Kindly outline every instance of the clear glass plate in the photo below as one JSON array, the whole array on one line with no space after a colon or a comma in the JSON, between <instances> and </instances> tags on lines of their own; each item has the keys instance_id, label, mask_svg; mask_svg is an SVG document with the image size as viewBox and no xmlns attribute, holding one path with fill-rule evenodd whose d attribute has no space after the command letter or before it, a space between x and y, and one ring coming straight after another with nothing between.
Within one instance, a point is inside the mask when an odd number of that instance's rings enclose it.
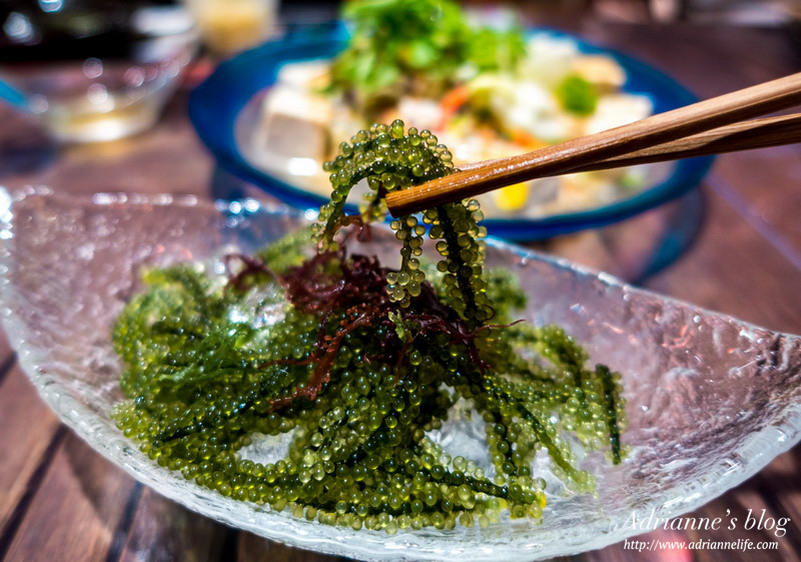
<instances>
[{"instance_id":1,"label":"clear glass plate","mask_svg":"<svg viewBox=\"0 0 801 562\"><path fill-rule=\"evenodd\" d=\"M650 516L669 518L690 511L746 479L799 440L801 425L801 340L796 336L780 334L626 285L614 278L491 240L488 254L490 265L507 267L518 275L531 301L521 316L534 323L560 323L590 350L593 359L622 372L630 423L623 439L630 452L622 465L612 468L600 457L588 456L584 464L598 477L598 497L565 495L555 486L541 523L504 519L488 528L406 531L395 535L325 526L220 496L154 464L117 430L109 415L113 404L122 397L118 385L119 364L110 346L110 325L137 287L142 266L209 257L227 245L251 251L313 218L249 201L216 205L184 197L99 194L83 200L34 189L13 195L0 191L0 309L7 332L23 366L43 398L67 424L99 452L160 493L213 519L296 547L364 559L530 560L596 549L643 531L631 527L632 513L639 520ZM463 418L446 424L440 437L448 448L475 446L477 420ZM389 259L398 254L391 233L381 231L367 250ZM547 463L537 463L536 469L547 472Z\"/></svg>"}]
</instances>

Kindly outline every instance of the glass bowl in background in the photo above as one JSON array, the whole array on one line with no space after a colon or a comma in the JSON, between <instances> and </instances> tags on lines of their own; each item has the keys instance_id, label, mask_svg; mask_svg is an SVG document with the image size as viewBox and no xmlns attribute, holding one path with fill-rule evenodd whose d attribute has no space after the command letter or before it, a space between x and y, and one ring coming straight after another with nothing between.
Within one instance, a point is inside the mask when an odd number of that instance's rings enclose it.
<instances>
[{"instance_id":1,"label":"glass bowl in background","mask_svg":"<svg viewBox=\"0 0 801 562\"><path fill-rule=\"evenodd\" d=\"M47 33L37 30L33 21L20 11L7 14L3 28L7 44L17 38L18 45L4 47L10 54L0 65L0 98L36 118L54 139L64 142L92 142L114 140L144 131L154 125L167 101L176 88L196 49L197 37L190 17L183 8L170 6L137 8L127 15L124 28L81 37L60 37L49 41Z\"/></svg>"}]
</instances>

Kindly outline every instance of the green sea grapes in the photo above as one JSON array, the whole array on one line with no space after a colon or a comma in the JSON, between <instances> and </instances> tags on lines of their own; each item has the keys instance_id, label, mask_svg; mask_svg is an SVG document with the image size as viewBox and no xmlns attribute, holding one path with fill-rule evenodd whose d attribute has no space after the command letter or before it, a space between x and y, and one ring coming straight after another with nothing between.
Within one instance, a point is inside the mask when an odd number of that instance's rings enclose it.
<instances>
[{"instance_id":1,"label":"green sea grapes","mask_svg":"<svg viewBox=\"0 0 801 562\"><path fill-rule=\"evenodd\" d=\"M230 271L222 279L196 263L145 272L146 289L126 306L114 326L113 342L124 364L121 386L127 398L116 407L118 427L157 463L224 495L327 524L396 532L407 529L485 526L497 521L505 510L512 517L540 518L546 503L544 479L531 471L537 454L550 456L551 470L576 492L593 492L593 477L577 466L575 442L590 450L606 450L614 464L622 459L620 436L626 422L618 375L604 366L588 367L586 352L558 327L514 322L514 311L525 304L524 295L509 272L485 269L480 209L474 201L444 205L390 224L401 244L401 268L389 270L372 257L349 253L339 230L358 228L385 215L384 194L452 172L451 154L428 131L407 130L398 122L357 133L328 168L334 193L313 229L282 239L254 256L227 254L223 261ZM485 428L487 452L485 460L454 456L437 444L436 433L455 411L477 418ZM344 202L353 186L364 179L369 187L360 219L344 215ZM264 458L247 451L270 436L288 441L287 453L280 458ZM433 265L422 258L426 235L440 257Z\"/></svg>"},{"instance_id":2,"label":"green sea grapes","mask_svg":"<svg viewBox=\"0 0 801 562\"><path fill-rule=\"evenodd\" d=\"M368 203L362 210L363 219L371 222L387 213L382 200L387 193L444 176L454 171L451 154L430 131L411 128L404 134L404 122L397 120L390 125L373 125L370 130L362 130L352 137L351 144L342 143L339 156L325 165L333 188L331 202L322 207L319 220L318 233L323 247L332 247L337 229L347 223L344 212L345 201L355 185L366 178L370 191L366 196ZM407 308L412 297L419 296L421 284L426 277L419 267L426 227L431 239L439 240L435 247L442 257L436 268L444 274L442 281L445 287L443 297L474 327L490 319L494 313L487 298L483 264L484 246L480 239L486 236L486 228L478 224L483 218L477 200L447 204L427 210L422 216L422 222L413 214L391 222L391 227L402 244L400 269L388 276L388 292L391 300Z\"/></svg>"}]
</instances>

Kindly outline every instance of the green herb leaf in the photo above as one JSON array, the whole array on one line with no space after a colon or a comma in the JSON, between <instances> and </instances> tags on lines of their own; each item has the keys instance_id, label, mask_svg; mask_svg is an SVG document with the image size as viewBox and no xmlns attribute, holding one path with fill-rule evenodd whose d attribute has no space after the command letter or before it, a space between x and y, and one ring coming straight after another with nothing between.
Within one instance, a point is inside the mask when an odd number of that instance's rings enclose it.
<instances>
[{"instance_id":1,"label":"green herb leaf","mask_svg":"<svg viewBox=\"0 0 801 562\"><path fill-rule=\"evenodd\" d=\"M591 115L595 111L598 101L598 94L594 86L589 82L577 74L570 74L558 86L556 92L557 98L564 109L579 116L584 116Z\"/></svg>"},{"instance_id":2,"label":"green herb leaf","mask_svg":"<svg viewBox=\"0 0 801 562\"><path fill-rule=\"evenodd\" d=\"M368 108L375 96L402 95L407 84L413 84L415 89L439 95L454 84L454 77L460 68L467 66L480 70L512 69L525 53L525 41L519 29L500 31L488 28L472 29L458 4L450 0L367 0L347 3L342 16L352 24L352 36L348 46L332 63L332 85L336 89L354 94L358 102Z\"/></svg>"}]
</instances>

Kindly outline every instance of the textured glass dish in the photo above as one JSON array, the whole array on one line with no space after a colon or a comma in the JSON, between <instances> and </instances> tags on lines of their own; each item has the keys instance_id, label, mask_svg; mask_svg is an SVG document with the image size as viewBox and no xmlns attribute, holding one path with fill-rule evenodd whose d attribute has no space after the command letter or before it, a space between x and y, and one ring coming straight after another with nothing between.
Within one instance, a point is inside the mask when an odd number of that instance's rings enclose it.
<instances>
[{"instance_id":1,"label":"textured glass dish","mask_svg":"<svg viewBox=\"0 0 801 562\"><path fill-rule=\"evenodd\" d=\"M298 174L296 182L291 181L292 173L269 170L254 154L254 148L250 144L260 121L261 102L267 89L276 83L278 71L287 62L330 59L346 45L347 33L341 24L300 29L284 37L240 54L220 64L210 76L192 92L189 102L189 116L198 135L223 169L253 184L290 205L303 209L317 208L327 200L327 196L300 185L305 178ZM712 164L713 157L699 157L668 164L659 164L652 168L646 185L628 197L585 209L536 217L488 217L485 222L490 234L512 240L535 240L613 223L635 215L683 195L697 186ZM602 54L615 60L626 72L625 92L644 95L650 98L655 114L695 102L695 96L672 78L651 66L626 55L588 43L575 36L557 31L532 29L531 32L542 31L553 37L569 37L584 54Z\"/></svg>"},{"instance_id":2,"label":"textured glass dish","mask_svg":"<svg viewBox=\"0 0 801 562\"><path fill-rule=\"evenodd\" d=\"M152 463L116 429L108 413L121 396L118 383L119 364L110 347L110 325L137 288L141 267L217 255L221 247L253 250L308 221L306 217L248 201L221 206L169 196L99 195L79 200L33 190L12 196L0 190L0 272L0 304L5 327L21 363L44 399L70 427L102 454L163 495L218 521L297 547L362 559L531 560L599 548L640 532L627 525L631 515L673 517L697 507L750 476L799 440L801 424L801 338L777 333L622 284L616 279L493 241L487 253L490 265L507 267L518 275L531 301L521 316L534 323L560 323L590 350L592 358L622 372L630 424L622 439L630 452L622 464L612 469L602 457L588 456L584 464L598 476L598 496L565 496L553 485L542 523L505 519L487 528L403 531L396 535L326 526L223 497ZM446 423L438 437L448 451L481 450L480 421L462 418ZM393 236L381 230L367 250L389 260L398 255ZM547 472L547 462L536 462L536 470Z\"/></svg>"}]
</instances>

